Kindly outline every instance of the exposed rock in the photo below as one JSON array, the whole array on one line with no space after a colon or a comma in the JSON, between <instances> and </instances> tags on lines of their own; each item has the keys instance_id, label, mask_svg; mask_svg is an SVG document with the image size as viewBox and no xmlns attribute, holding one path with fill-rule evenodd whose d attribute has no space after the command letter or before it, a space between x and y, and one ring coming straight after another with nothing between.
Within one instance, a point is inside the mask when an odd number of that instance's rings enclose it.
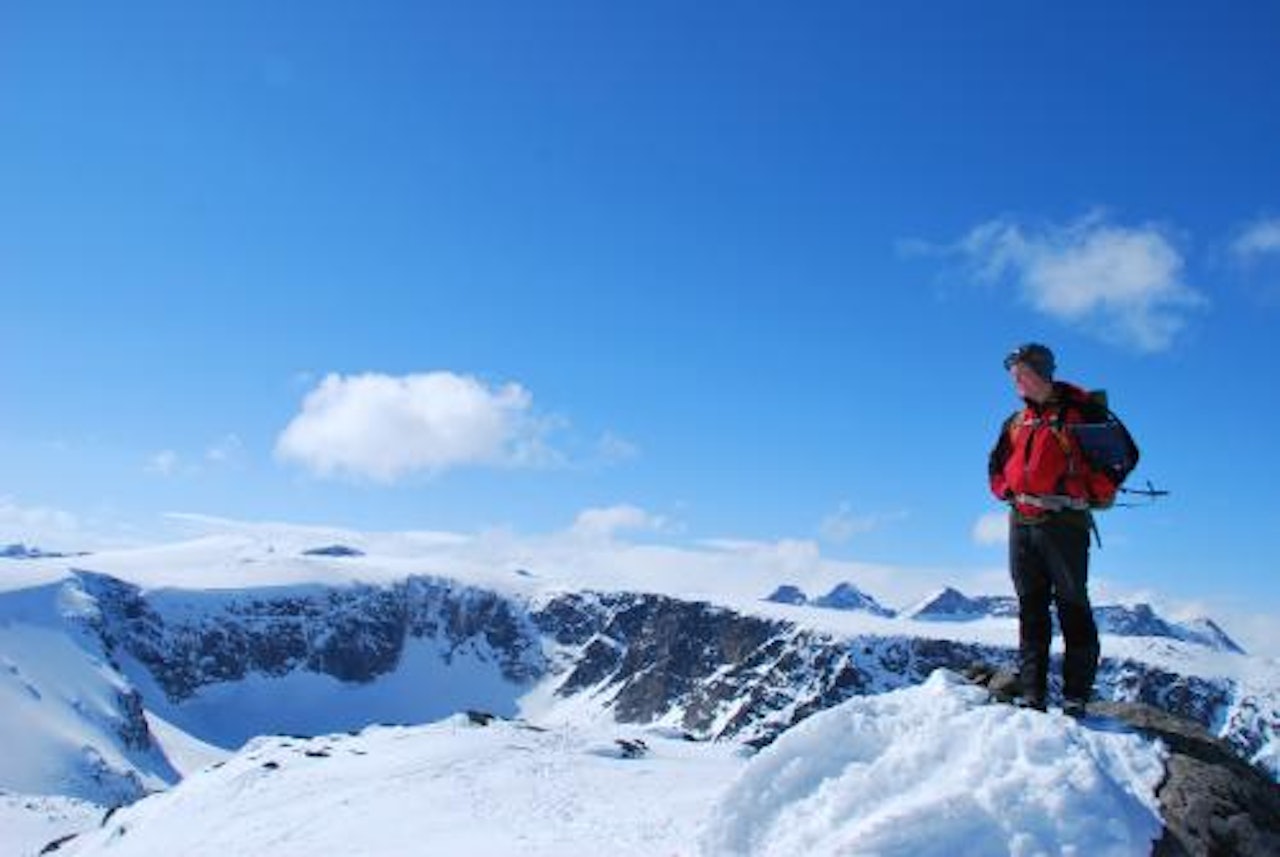
<instances>
[{"instance_id":1,"label":"exposed rock","mask_svg":"<svg viewBox=\"0 0 1280 857\"><path fill-rule=\"evenodd\" d=\"M1207 733L1199 724L1146 703L1129 701L1098 701L1088 704L1089 722L1101 718L1123 724L1143 734L1162 741L1168 751L1164 780L1156 790L1165 831L1151 853L1157 857L1213 857L1220 854L1236 857L1272 857L1280 853L1280 787L1263 772L1243 761L1230 744ZM1008 699L1012 688L1016 694L1017 679L1010 671L977 662L963 672L971 680L988 688L997 699Z\"/></svg>"},{"instance_id":2,"label":"exposed rock","mask_svg":"<svg viewBox=\"0 0 1280 857\"><path fill-rule=\"evenodd\" d=\"M490 725L497 717L493 714L488 712L476 710L467 710L465 714L471 724L484 727Z\"/></svg>"},{"instance_id":3,"label":"exposed rock","mask_svg":"<svg viewBox=\"0 0 1280 857\"><path fill-rule=\"evenodd\" d=\"M98 610L82 619L100 638L108 655L122 648L145 666L172 701L181 702L208 684L238 681L253 673L280 676L298 669L327 674L345 682L367 683L397 668L407 639L427 637L442 643L446 660L458 649L493 651L506 678L523 683L543 674L540 639L527 613L498 594L428 578L413 577L392 586L358 585L283 589L273 597L270 590L234 595L192 592L145 597L138 588L104 575L77 571L76 581Z\"/></svg>"},{"instance_id":4,"label":"exposed rock","mask_svg":"<svg viewBox=\"0 0 1280 857\"><path fill-rule=\"evenodd\" d=\"M1107 717L1124 722L1143 733L1162 740L1169 749L1165 780L1157 790L1166 831L1152 853L1161 857L1177 855L1239 855L1243 857L1272 857L1280 853L1280 787L1257 769L1242 761L1227 743L1208 734L1199 725L1144 703L1102 702L1090 704L1090 715Z\"/></svg>"},{"instance_id":5,"label":"exposed rock","mask_svg":"<svg viewBox=\"0 0 1280 857\"><path fill-rule=\"evenodd\" d=\"M647 744L641 739L638 738L634 739L616 739L615 742L620 749L620 753L623 758L631 759L640 758L648 754L649 748Z\"/></svg>"},{"instance_id":6,"label":"exposed rock","mask_svg":"<svg viewBox=\"0 0 1280 857\"><path fill-rule=\"evenodd\" d=\"M765 598L766 601L793 605L803 605L807 603L808 599L805 593L799 588L793 585L780 585L775 591Z\"/></svg>"},{"instance_id":7,"label":"exposed rock","mask_svg":"<svg viewBox=\"0 0 1280 857\"><path fill-rule=\"evenodd\" d=\"M79 833L70 833L53 840L43 846L39 852L40 855L51 854L60 850L63 845L78 837Z\"/></svg>"},{"instance_id":8,"label":"exposed rock","mask_svg":"<svg viewBox=\"0 0 1280 857\"><path fill-rule=\"evenodd\" d=\"M945 587L907 610L906 614L915 619L936 621L940 620L963 621L986 617L1017 617L1018 611L1016 599L1006 596L986 596L970 597L951 587Z\"/></svg>"},{"instance_id":9,"label":"exposed rock","mask_svg":"<svg viewBox=\"0 0 1280 857\"><path fill-rule=\"evenodd\" d=\"M1095 605L1093 610L1095 621L1101 633L1117 636L1163 637L1192 643L1216 650L1244 654L1244 650L1217 625L1207 618L1184 622L1173 622L1160 617L1148 603ZM1017 617L1019 611L1016 599L1009 596L986 596L970 597L951 587L946 587L904 611L908 617L925 621L969 621L987 617ZM1056 631L1057 623L1054 615L1053 622Z\"/></svg>"},{"instance_id":10,"label":"exposed rock","mask_svg":"<svg viewBox=\"0 0 1280 857\"><path fill-rule=\"evenodd\" d=\"M845 582L837 585L829 592L811 602L814 606L840 610L855 610L864 611L876 616L889 617L896 615L895 611L881 605L871 596L863 592L851 583Z\"/></svg>"},{"instance_id":11,"label":"exposed rock","mask_svg":"<svg viewBox=\"0 0 1280 857\"><path fill-rule=\"evenodd\" d=\"M0 546L0 558L9 559L36 559L63 558L85 556L85 553L67 553L46 551L38 547L25 545L21 542Z\"/></svg>"},{"instance_id":12,"label":"exposed rock","mask_svg":"<svg viewBox=\"0 0 1280 857\"><path fill-rule=\"evenodd\" d=\"M359 549L340 544L335 544L326 546L309 549L302 552L302 556L314 556L338 558L357 557L361 557L366 554Z\"/></svg>"}]
</instances>

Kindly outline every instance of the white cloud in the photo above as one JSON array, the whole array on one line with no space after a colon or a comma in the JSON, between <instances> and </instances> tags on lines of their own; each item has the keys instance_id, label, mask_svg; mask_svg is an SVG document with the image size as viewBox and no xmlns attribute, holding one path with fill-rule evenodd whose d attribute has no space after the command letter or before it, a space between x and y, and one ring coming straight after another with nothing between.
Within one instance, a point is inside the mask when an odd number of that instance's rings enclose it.
<instances>
[{"instance_id":1,"label":"white cloud","mask_svg":"<svg viewBox=\"0 0 1280 857\"><path fill-rule=\"evenodd\" d=\"M205 461L215 465L228 465L237 462L244 453L244 444L236 434L228 434L209 446L205 452Z\"/></svg>"},{"instance_id":2,"label":"white cloud","mask_svg":"<svg viewBox=\"0 0 1280 857\"><path fill-rule=\"evenodd\" d=\"M1261 257L1280 254L1280 217L1259 219L1245 228L1231 244L1232 255L1239 261L1246 264L1252 263Z\"/></svg>"},{"instance_id":3,"label":"white cloud","mask_svg":"<svg viewBox=\"0 0 1280 857\"><path fill-rule=\"evenodd\" d=\"M845 544L856 535L872 532L906 517L906 512L864 514L859 516L853 512L851 504L845 502L840 504L836 510L823 518L819 525L819 535L826 541L833 544Z\"/></svg>"},{"instance_id":4,"label":"white cloud","mask_svg":"<svg viewBox=\"0 0 1280 857\"><path fill-rule=\"evenodd\" d=\"M533 417L531 393L517 383L491 387L473 377L441 371L396 377L383 374L328 375L305 398L300 411L277 439L276 454L281 459L298 463L320 476L347 475L389 483L413 472L435 473L461 466L534 466L558 462L558 454L547 446L543 436L557 424L552 420Z\"/></svg>"},{"instance_id":5,"label":"white cloud","mask_svg":"<svg viewBox=\"0 0 1280 857\"><path fill-rule=\"evenodd\" d=\"M1002 511L984 514L975 522L972 532L972 537L975 543L986 546L1007 544L1009 527L1008 512Z\"/></svg>"},{"instance_id":6,"label":"white cloud","mask_svg":"<svg viewBox=\"0 0 1280 857\"><path fill-rule=\"evenodd\" d=\"M626 439L610 431L606 431L598 440L596 446L596 457L603 465L613 465L636 458L640 453L639 447Z\"/></svg>"},{"instance_id":7,"label":"white cloud","mask_svg":"<svg viewBox=\"0 0 1280 857\"><path fill-rule=\"evenodd\" d=\"M1151 352L1168 349L1185 325L1187 313L1206 304L1206 299L1183 281L1184 259L1166 232L1157 226L1127 227L1109 224L1101 214L1093 213L1066 225L1030 230L1008 219L993 220L976 227L952 249L967 260L979 278L993 282L1012 282L1025 302L1037 312L1095 334L1105 340Z\"/></svg>"},{"instance_id":8,"label":"white cloud","mask_svg":"<svg viewBox=\"0 0 1280 857\"><path fill-rule=\"evenodd\" d=\"M149 456L144 465L144 471L150 475L163 478L180 477L190 478L204 475L214 468L235 466L243 457L244 445L236 434L229 434L208 445L200 457L186 456L172 449L161 450Z\"/></svg>"},{"instance_id":9,"label":"white cloud","mask_svg":"<svg viewBox=\"0 0 1280 857\"><path fill-rule=\"evenodd\" d=\"M176 452L166 449L152 455L145 464L145 471L149 474L162 477L172 477L178 470L180 463L180 458Z\"/></svg>"},{"instance_id":10,"label":"white cloud","mask_svg":"<svg viewBox=\"0 0 1280 857\"><path fill-rule=\"evenodd\" d=\"M653 515L634 505L621 504L609 507L587 509L580 512L571 528L571 533L576 536L591 539L608 539L622 531L661 531L667 528L667 521L663 517Z\"/></svg>"},{"instance_id":11,"label":"white cloud","mask_svg":"<svg viewBox=\"0 0 1280 857\"><path fill-rule=\"evenodd\" d=\"M113 509L104 506L82 515L51 507L25 505L10 497L0 496L0 545L19 543L49 551L70 552L133 546L154 537L155 533L146 533L120 519Z\"/></svg>"},{"instance_id":12,"label":"white cloud","mask_svg":"<svg viewBox=\"0 0 1280 857\"><path fill-rule=\"evenodd\" d=\"M6 544L18 542L45 547L55 546L80 532L79 518L69 512L47 507L22 506L9 497L0 496L0 541Z\"/></svg>"},{"instance_id":13,"label":"white cloud","mask_svg":"<svg viewBox=\"0 0 1280 857\"><path fill-rule=\"evenodd\" d=\"M1280 297L1280 217L1263 218L1256 220L1241 230L1229 246L1230 256L1257 297L1269 306L1273 306Z\"/></svg>"}]
</instances>

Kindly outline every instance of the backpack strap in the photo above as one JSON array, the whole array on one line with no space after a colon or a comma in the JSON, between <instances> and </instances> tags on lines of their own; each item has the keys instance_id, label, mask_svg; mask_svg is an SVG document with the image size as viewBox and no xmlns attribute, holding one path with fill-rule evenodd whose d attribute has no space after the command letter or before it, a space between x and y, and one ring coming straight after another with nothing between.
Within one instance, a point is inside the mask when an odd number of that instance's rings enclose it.
<instances>
[{"instance_id":1,"label":"backpack strap","mask_svg":"<svg viewBox=\"0 0 1280 857\"><path fill-rule=\"evenodd\" d=\"M1068 402L1062 402L1057 407L1055 412L1048 423L1049 431L1061 448L1068 464L1059 479L1055 490L1060 494L1066 494L1066 484L1068 479L1075 476L1077 471L1075 450L1065 428L1067 412L1072 403Z\"/></svg>"}]
</instances>

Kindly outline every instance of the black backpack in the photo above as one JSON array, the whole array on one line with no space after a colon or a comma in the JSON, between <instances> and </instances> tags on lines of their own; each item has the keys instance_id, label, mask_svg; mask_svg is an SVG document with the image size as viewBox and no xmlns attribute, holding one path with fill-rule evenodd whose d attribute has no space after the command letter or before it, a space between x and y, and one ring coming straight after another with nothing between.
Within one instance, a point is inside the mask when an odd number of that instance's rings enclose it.
<instances>
[{"instance_id":1,"label":"black backpack","mask_svg":"<svg viewBox=\"0 0 1280 857\"><path fill-rule=\"evenodd\" d=\"M1109 407L1105 390L1089 391L1088 400L1081 409L1084 422L1071 423L1066 426L1076 438L1080 448L1093 469L1104 474L1118 489L1139 463L1140 452L1132 436L1122 421Z\"/></svg>"}]
</instances>

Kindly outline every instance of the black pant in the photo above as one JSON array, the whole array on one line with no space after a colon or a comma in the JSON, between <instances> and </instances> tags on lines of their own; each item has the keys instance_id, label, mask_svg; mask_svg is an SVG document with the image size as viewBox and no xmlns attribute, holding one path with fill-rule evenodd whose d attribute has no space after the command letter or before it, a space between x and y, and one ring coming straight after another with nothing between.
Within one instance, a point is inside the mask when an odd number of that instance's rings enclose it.
<instances>
[{"instance_id":1,"label":"black pant","mask_svg":"<svg viewBox=\"0 0 1280 857\"><path fill-rule=\"evenodd\" d=\"M1063 667L1063 694L1065 698L1087 700L1091 695L1100 655L1097 631L1087 591L1090 530L1073 522L1050 520L1038 524L1012 523L1010 533L1010 568L1020 607L1020 679L1024 696L1042 704L1046 697L1051 636L1050 603L1055 602L1065 644Z\"/></svg>"}]
</instances>

